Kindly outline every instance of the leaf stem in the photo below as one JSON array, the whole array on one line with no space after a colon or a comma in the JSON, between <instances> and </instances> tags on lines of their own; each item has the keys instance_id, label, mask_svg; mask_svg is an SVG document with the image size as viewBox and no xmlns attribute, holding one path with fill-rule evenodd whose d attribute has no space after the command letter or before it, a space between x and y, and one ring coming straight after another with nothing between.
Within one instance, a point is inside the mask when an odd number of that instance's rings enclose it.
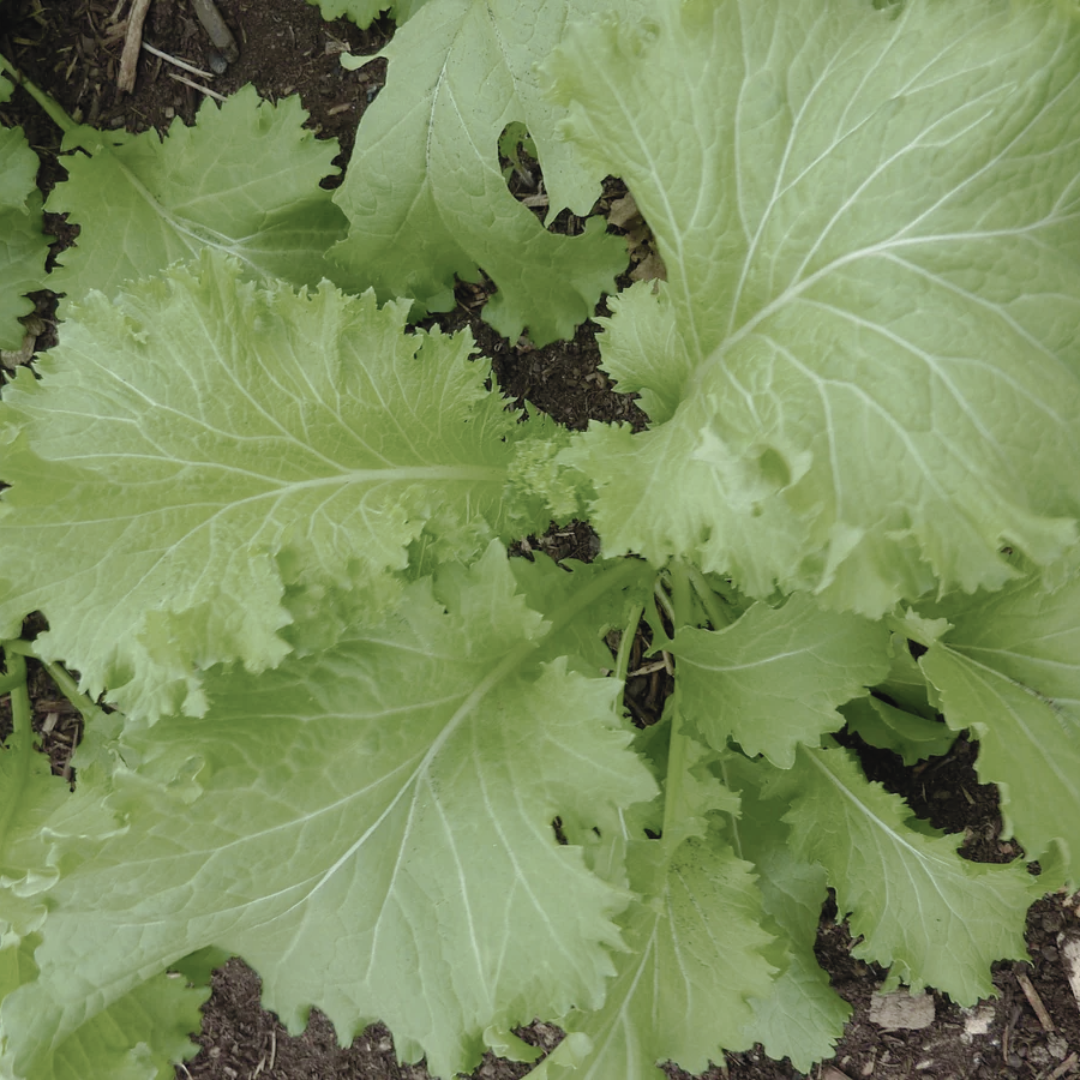
<instances>
[{"instance_id":1,"label":"leaf stem","mask_svg":"<svg viewBox=\"0 0 1080 1080\"><path fill-rule=\"evenodd\" d=\"M22 794L30 766L30 756L33 752L31 705L26 683L26 666L24 658L19 653L10 651L5 643L4 647L8 672L4 682L13 681L10 690L13 731L10 741L13 745L14 767L7 773L11 780L10 785L0 795L0 836L8 836L9 826L22 802Z\"/></svg>"},{"instance_id":2,"label":"leaf stem","mask_svg":"<svg viewBox=\"0 0 1080 1080\"><path fill-rule=\"evenodd\" d=\"M686 563L685 568L691 584L699 599L705 609L714 630L719 630L731 624L733 620L723 605L721 597L712 589L704 575L696 566Z\"/></svg>"},{"instance_id":3,"label":"leaf stem","mask_svg":"<svg viewBox=\"0 0 1080 1080\"><path fill-rule=\"evenodd\" d=\"M686 756L688 737L681 731L681 715L677 703L670 713L670 730L667 769L664 787L664 812L662 828L662 842L668 845L669 853L683 838L683 832L680 826L685 818L685 811L683 795L683 783L686 773Z\"/></svg>"},{"instance_id":4,"label":"leaf stem","mask_svg":"<svg viewBox=\"0 0 1080 1080\"><path fill-rule=\"evenodd\" d=\"M0 693L10 693L13 725L13 733L16 737L29 736L31 732L31 706L26 681L26 666L24 657L9 647L11 643L4 643L4 648L8 671L0 680Z\"/></svg>"},{"instance_id":5,"label":"leaf stem","mask_svg":"<svg viewBox=\"0 0 1080 1080\"><path fill-rule=\"evenodd\" d=\"M631 611L626 626L623 630L616 658L615 678L624 682L628 673L630 656L637 628L644 611L643 606L637 605Z\"/></svg>"},{"instance_id":6,"label":"leaf stem","mask_svg":"<svg viewBox=\"0 0 1080 1080\"><path fill-rule=\"evenodd\" d=\"M81 692L76 682L61 664L54 661L45 660L36 653L31 643L17 639L3 643L3 647L8 657L31 657L41 663L65 697L80 714L85 722L89 722L102 711L85 693Z\"/></svg>"},{"instance_id":7,"label":"leaf stem","mask_svg":"<svg viewBox=\"0 0 1080 1080\"><path fill-rule=\"evenodd\" d=\"M671 601L674 610L673 617L673 634L678 632L679 627L693 625L692 590L688 564L681 560L676 560L671 564L670 571Z\"/></svg>"},{"instance_id":8,"label":"leaf stem","mask_svg":"<svg viewBox=\"0 0 1080 1080\"><path fill-rule=\"evenodd\" d=\"M39 105L56 125L66 134L75 130L79 125L75 123L55 100L41 90L30 80L23 75L4 55L0 53L0 71L6 71L15 84L23 88Z\"/></svg>"}]
</instances>

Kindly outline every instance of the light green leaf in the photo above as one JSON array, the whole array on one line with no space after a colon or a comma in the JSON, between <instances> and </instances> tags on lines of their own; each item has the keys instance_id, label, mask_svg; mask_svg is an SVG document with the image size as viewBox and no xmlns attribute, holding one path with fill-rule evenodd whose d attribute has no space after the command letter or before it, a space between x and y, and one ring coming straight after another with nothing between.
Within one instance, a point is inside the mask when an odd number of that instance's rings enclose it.
<instances>
[{"instance_id":1,"label":"light green leaf","mask_svg":"<svg viewBox=\"0 0 1080 1080\"><path fill-rule=\"evenodd\" d=\"M220 108L208 98L199 111L196 126L188 128L177 117L164 140L153 130L136 135L81 126L65 134L63 148L85 150L64 159L70 178L57 186L48 199L48 211L68 214L81 228L76 247L63 253L63 264L50 279L50 288L79 300L94 288L111 297L125 281L155 275L174 262L194 258L205 248L234 255L252 274L278 276L296 285L314 285L337 273L324 254L344 233L345 219L318 181L334 172L331 162L338 149L337 140L319 140L302 125L307 116L296 95L276 103L262 102L250 84L229 97Z\"/></svg>"},{"instance_id":2,"label":"light green leaf","mask_svg":"<svg viewBox=\"0 0 1080 1080\"><path fill-rule=\"evenodd\" d=\"M905 982L914 992L931 985L965 1006L994 993L990 965L999 959L1027 959L1024 935L1026 910L1043 892L1022 862L1003 865L968 862L957 854L958 838L945 837L921 823L918 831L905 823L912 815L903 800L868 780L845 749L817 750L801 749L795 768L788 775L796 795L784 820L792 826L791 849L799 859L824 865L841 915L850 913L851 935L866 939L852 949L853 955L891 967L889 986Z\"/></svg>"},{"instance_id":3,"label":"light green leaf","mask_svg":"<svg viewBox=\"0 0 1080 1080\"><path fill-rule=\"evenodd\" d=\"M290 648L277 631L292 619L311 624L302 602L306 590L351 589L350 614L365 609L376 619L398 588L388 575L407 564L406 548L430 525L452 558L472 558L522 510L505 486L516 443L537 428L519 424L483 386L484 371L470 361L471 337L403 333L407 302L377 308L373 294L349 299L327 284L313 295L297 295L280 282L263 289L238 281L236 264L207 252L197 269L173 268L164 280L141 283L112 303L95 293L65 326L63 343L39 364L40 381L26 372L6 390L3 417L9 433L0 539L6 551L0 619L12 637L27 612L44 610L51 628L37 643L41 654L76 666L92 696L107 688L112 699L139 716L178 709L197 715L205 709L198 670L236 658L255 672L278 663Z\"/></svg>"},{"instance_id":4,"label":"light green leaf","mask_svg":"<svg viewBox=\"0 0 1080 1080\"><path fill-rule=\"evenodd\" d=\"M913 0L879 9L860 0L659 0L646 26L623 14L576 25L545 66L554 99L571 110L564 131L596 169L623 177L654 234L668 273L665 286L636 285L613 314L604 364L623 387L647 389L661 426L636 436L609 429L590 430L563 458L592 478L599 494L591 517L610 553L634 549L658 563L675 553L732 576L753 596L768 596L776 585L820 593L828 605L876 616L931 589L998 588L1017 573L999 550L1010 544L1041 567L1052 567L1075 541L1080 501L1080 395L1075 330L1080 317L1080 26L1051 2Z\"/></svg>"},{"instance_id":5,"label":"light green leaf","mask_svg":"<svg viewBox=\"0 0 1080 1080\"><path fill-rule=\"evenodd\" d=\"M42 832L45 823L64 802L68 792L67 783L52 775L49 757L35 750L30 724L31 707L25 684L25 663L21 656L8 650L5 659L8 675L15 682L10 692L14 728L0 747L0 940L7 945L38 929L46 917L46 906L43 896L55 879L56 872L49 862L49 846Z\"/></svg>"},{"instance_id":6,"label":"light green leaf","mask_svg":"<svg viewBox=\"0 0 1080 1080\"><path fill-rule=\"evenodd\" d=\"M38 158L28 145L21 128L0 128L0 349L16 351L22 347L24 332L17 318L34 310L34 303L25 298L26 293L45 287L45 262L47 243L42 231L41 196L36 185ZM0 89L12 86L7 80L0 79Z\"/></svg>"},{"instance_id":7,"label":"light green leaf","mask_svg":"<svg viewBox=\"0 0 1080 1080\"><path fill-rule=\"evenodd\" d=\"M406 21L428 0L308 0L309 4L319 6L323 19L330 20L345 17L349 19L364 30L383 12L389 13L399 25Z\"/></svg>"},{"instance_id":8,"label":"light green leaf","mask_svg":"<svg viewBox=\"0 0 1080 1080\"><path fill-rule=\"evenodd\" d=\"M946 720L954 730L972 729L980 743L976 768L983 783L997 783L1007 836L1014 830L1031 859L1047 856L1055 839L1065 842L1072 878L1076 879L1080 848L1080 576L1075 576L1060 589L1046 594L1035 581L1022 581L997 593L944 601L934 612L945 616L953 626L918 662L940 695Z\"/></svg>"},{"instance_id":9,"label":"light green leaf","mask_svg":"<svg viewBox=\"0 0 1080 1080\"><path fill-rule=\"evenodd\" d=\"M888 671L887 628L848 613L824 612L807 594L795 594L779 609L758 601L732 625L718 631L680 628L670 649L676 657L679 692L684 714L716 750L724 750L732 737L750 757L763 753L777 766L788 769L793 764L798 744L819 745L820 735L840 729L844 722L836 707L867 692Z\"/></svg>"},{"instance_id":10,"label":"light green leaf","mask_svg":"<svg viewBox=\"0 0 1080 1080\"><path fill-rule=\"evenodd\" d=\"M748 1041L761 1042L769 1056L779 1060L787 1056L797 1070L809 1073L814 1063L830 1056L852 1011L850 1005L832 988L828 974L818 965L814 950L823 904L827 895L827 878L822 866L797 859L790 847L790 827L781 821L789 805L785 801L761 798L760 787L774 774L772 768L731 752L724 757L720 774L739 794L743 812L731 826L737 853L755 864L765 910L783 934L782 942L786 949L786 965L774 979L769 995L751 1001L756 1017L747 1030Z\"/></svg>"},{"instance_id":11,"label":"light green leaf","mask_svg":"<svg viewBox=\"0 0 1080 1080\"><path fill-rule=\"evenodd\" d=\"M345 1043L377 1017L389 1023L403 1058L426 1056L432 1073L448 1077L478 1064L485 1030L504 1031L532 1018L600 1005L620 936L613 919L630 898L587 870L581 847L559 845L551 825L556 815L614 829L620 807L655 797L656 787L612 715L621 684L568 672L564 663L537 663L538 648L599 596L588 588L545 621L517 596L504 549L495 543L475 568L449 567L407 587L397 612L370 632L357 628L330 652L286 662L258 677L230 668L207 676L212 709L203 719L173 718L125 735L108 805L127 828L100 843L57 834L62 875L54 887L45 941L37 953L40 977L8 998L2 1015L18 1067L26 1071L69 1033L151 974L211 942L245 957L263 977L264 1001L296 1032L313 1004L328 1014ZM73 797L97 804L105 793L80 786Z\"/></svg>"},{"instance_id":12,"label":"light green leaf","mask_svg":"<svg viewBox=\"0 0 1080 1080\"><path fill-rule=\"evenodd\" d=\"M625 632L630 614L648 601L657 573L643 560L598 561L588 565L569 559L558 565L543 554L536 553L533 562L515 557L510 564L518 587L532 608L544 614L562 608L584 589L591 587L605 589L597 601L581 611L575 622L562 628L559 637L550 642L548 660L563 654L584 673L593 676L615 669L615 659L605 640L606 633L613 628ZM625 578L620 588L613 588L609 584L615 571Z\"/></svg>"},{"instance_id":13,"label":"light green leaf","mask_svg":"<svg viewBox=\"0 0 1080 1080\"><path fill-rule=\"evenodd\" d=\"M566 205L581 217L587 215L599 194L603 174L588 166L576 148L555 138L555 125L565 112L542 99L533 66L553 49L568 21L604 6L602 0L429 0L382 51L390 59L386 86L365 115L347 175L334 199L350 219L349 237L332 252L351 277L376 288L380 298L411 297L426 310L450 310L455 276L475 281L478 266L497 284L498 292L485 306L484 317L503 335L515 342L524 325L536 345L572 335L574 326L589 317L602 291L614 291L614 277L627 266L623 240L605 236L602 219L590 220L583 236L552 235L507 189L496 154L501 131L510 122L524 122L538 149L552 218Z\"/></svg>"},{"instance_id":14,"label":"light green leaf","mask_svg":"<svg viewBox=\"0 0 1080 1080\"><path fill-rule=\"evenodd\" d=\"M929 700L930 688L923 670L913 656L908 639L904 634L893 633L890 644L891 665L887 679L877 685L876 689L903 710L927 719L936 719L938 713ZM922 619L910 612L905 620L912 629L916 622L931 642L950 628L946 620L938 620L936 628L933 621Z\"/></svg>"},{"instance_id":15,"label":"light green leaf","mask_svg":"<svg viewBox=\"0 0 1080 1080\"><path fill-rule=\"evenodd\" d=\"M947 753L957 739L954 731L944 724L894 706L876 697L868 697L847 703L841 711L849 729L873 746L890 750L902 757L905 766L911 766L922 760Z\"/></svg>"},{"instance_id":16,"label":"light green leaf","mask_svg":"<svg viewBox=\"0 0 1080 1080\"><path fill-rule=\"evenodd\" d=\"M743 1029L754 1019L747 997L767 995L774 970L762 953L772 939L761 927L761 900L750 864L739 859L715 833L704 839L692 838L678 844L673 853L663 841L631 841L627 847L631 887L646 899L634 903L620 919L630 952L616 957L617 974L609 986L604 1006L591 1014L573 1013L563 1023L567 1030L590 1039L589 1052L572 1065L550 1058L529 1076L533 1080L661 1080L660 1064L672 1059L692 1074L705 1070L711 1061L723 1061L723 1049L740 1050L752 1044Z\"/></svg>"},{"instance_id":17,"label":"light green leaf","mask_svg":"<svg viewBox=\"0 0 1080 1080\"><path fill-rule=\"evenodd\" d=\"M174 1076L173 1063L193 1057L200 1049L189 1037L199 1030L202 1019L200 1008L210 995L209 986L189 987L181 975L162 972L144 981L103 1010L92 1015L47 1052L40 1055L28 1071L13 1071L13 1055L9 1052L0 1057L0 1071L14 1080L151 1080ZM31 983L38 972L31 956L39 938L35 935L21 944L0 950L0 1001L20 985ZM0 1005L0 1039L18 1040L18 1034L6 1029L4 1010Z\"/></svg>"}]
</instances>

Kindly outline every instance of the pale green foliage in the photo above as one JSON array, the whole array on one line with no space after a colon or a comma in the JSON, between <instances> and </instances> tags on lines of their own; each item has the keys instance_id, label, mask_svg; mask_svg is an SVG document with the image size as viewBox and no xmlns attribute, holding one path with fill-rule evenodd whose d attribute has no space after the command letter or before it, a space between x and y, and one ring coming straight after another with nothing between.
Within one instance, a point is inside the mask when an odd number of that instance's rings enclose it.
<instances>
[{"instance_id":1,"label":"pale green foliage","mask_svg":"<svg viewBox=\"0 0 1080 1080\"><path fill-rule=\"evenodd\" d=\"M29 147L20 128L0 128L0 349L17 350L22 346L23 330L16 318L33 310L33 304L23 295L41 286L47 244L42 234L41 197L35 182L38 165L37 157ZM0 104L11 96L12 84L0 75Z\"/></svg>"},{"instance_id":2,"label":"pale green foliage","mask_svg":"<svg viewBox=\"0 0 1080 1080\"><path fill-rule=\"evenodd\" d=\"M814 961L814 936L829 887L859 940L854 954L890 967L889 984L932 985L965 1004L991 992L990 963L1024 957L1024 909L1041 891L1078 879L1080 776L1080 384L1075 329L1080 311L1080 28L1051 0L907 0L880 10L861 0L662 0L605 14L601 0L398 2L388 85L364 121L339 201L351 224L336 285L314 287L343 220L318 185L333 151L304 135L296 102L260 107L248 91L166 138L72 131L95 156L75 159L63 203L86 220L61 282L90 294L67 308L60 347L4 388L0 420L1 622L16 729L0 753L0 1072L23 1080L166 1075L221 949L242 954L262 975L267 1003L296 1031L316 1004L347 1041L375 1018L390 1023L400 1053L447 1077L475 1066L486 1048L529 1058L511 1030L539 1015L570 1034L534 1075L547 1080L657 1080L667 1058L696 1071L755 1041L804 1070L830 1053L850 1010ZM667 283L638 285L611 300L602 353L622 392L639 391L653 428L564 432L537 415L522 423L487 386L470 337L405 327L413 305L449 306L454 272L496 279L489 319L512 337L568 334L616 269L619 240L552 235L507 193L496 150L505 130L540 154L550 210L587 211L606 172L626 178L667 263ZM960 731L978 740L980 778L1000 786L1007 826L1044 871L969 862L828 737L845 726L912 762L946 750ZM86 720L73 793L33 755L22 654L67 661L123 711L105 712L65 686ZM506 559L510 541L588 512L607 556L587 565ZM623 680L660 691L674 678L660 721L639 730L622 713ZM35 607L51 627L32 643L10 641ZM371 20L375 4L322 0L323 12Z\"/></svg>"},{"instance_id":3,"label":"pale green foliage","mask_svg":"<svg viewBox=\"0 0 1080 1080\"><path fill-rule=\"evenodd\" d=\"M63 158L70 178L57 186L48 199L49 211L68 214L81 228L76 247L63 253L62 267L50 279L50 288L79 300L94 288L110 296L127 280L156 274L175 261L191 259L207 248L236 256L253 275L274 275L298 285L316 285L335 270L325 257L326 249L344 234L345 220L318 181L334 172L331 161L337 151L336 140L315 140L314 133L301 127L307 116L296 95L275 104L261 102L253 86L246 86L220 106L206 98L193 128L176 119L163 140L154 129L137 135L78 126L64 133L63 149L86 151Z\"/></svg>"},{"instance_id":4,"label":"pale green foliage","mask_svg":"<svg viewBox=\"0 0 1080 1080\"><path fill-rule=\"evenodd\" d=\"M345 16L362 28L367 28L373 20L383 13L389 13L399 25L404 22L421 7L425 4L428 0L308 0L308 3L319 7L324 19L331 20Z\"/></svg>"},{"instance_id":5,"label":"pale green foliage","mask_svg":"<svg viewBox=\"0 0 1080 1080\"><path fill-rule=\"evenodd\" d=\"M196 715L206 710L198 670L237 658L252 672L276 665L289 649L277 632L293 619L283 600L286 585L295 587L297 615L304 619L304 591L352 585L376 611L395 594L389 574L408 565L407 549L435 519L444 556L471 558L522 509L505 489L517 437L548 430L547 425L519 425L483 387L484 371L469 360L470 338L402 334L407 302L378 309L372 294L349 299L327 284L310 297L279 283L265 290L241 283L236 264L206 253L198 273L178 268L111 301L96 293L76 312L60 347L40 363L41 382L25 372L7 393L1 415L10 439L4 475L13 488L6 496L0 534L10 553L1 572L8 583L0 608L6 636L15 636L24 613L40 606L51 622L42 653L64 658L86 673L86 686L149 718L177 707ZM56 603L58 581L64 582L64 604Z\"/></svg>"},{"instance_id":6,"label":"pale green foliage","mask_svg":"<svg viewBox=\"0 0 1080 1080\"><path fill-rule=\"evenodd\" d=\"M948 618L950 624L919 662L940 697L943 712L954 730L970 728L981 742L977 767L981 780L999 785L1007 836L1015 828L1031 858L1048 855L1055 840L1063 840L1073 861L1080 858L1080 614L1080 575L1064 586L1050 595L1026 581L963 603L947 601L933 608L934 614Z\"/></svg>"},{"instance_id":7,"label":"pale green foliage","mask_svg":"<svg viewBox=\"0 0 1080 1080\"><path fill-rule=\"evenodd\" d=\"M64 800L64 791L51 776L48 759L34 751L31 732L10 735L0 756L0 941L10 942L40 928L47 914L43 895L56 878L56 870L48 864L49 848L42 836L43 827L60 808Z\"/></svg>"},{"instance_id":8,"label":"pale green foliage","mask_svg":"<svg viewBox=\"0 0 1080 1080\"><path fill-rule=\"evenodd\" d=\"M56 905L38 961L42 975L3 1004L10 1044L31 1059L86 1019L85 985L99 986L98 1010L139 984L144 974L212 942L241 953L263 973L266 1001L295 1031L312 1003L324 1010L347 1038L380 1016L391 1024L403 1056L427 1054L434 1073L447 1076L478 1063L484 1027L496 1020L510 1027L540 1011L553 1015L600 1003L619 934L611 920L630 895L587 871L580 848L559 846L549 823L558 814L609 831L617 808L654 796L654 783L628 747L612 708L618 683L567 672L565 662L537 663L538 648L602 594L595 584L557 606L546 621L517 597L504 550L497 544L469 571L453 567L409 587L392 618L369 632L356 630L330 651L257 676L225 670L207 682L212 707L204 719L176 718L121 740L123 759L139 765L118 768L105 790L81 784L74 799L94 805L107 795L109 808L130 826L95 844L76 831L61 839L67 871L51 892ZM601 588L616 587L625 575L606 575Z\"/></svg>"},{"instance_id":9,"label":"pale green foliage","mask_svg":"<svg viewBox=\"0 0 1080 1080\"><path fill-rule=\"evenodd\" d=\"M621 920L629 952L616 956L617 974L609 986L603 1008L591 1013L571 1013L566 1022L567 1030L589 1038L589 1048L570 1069L553 1062L537 1071L538 1080L621 1078L639 1080L657 1077L656 1063L674 1059L694 1074L721 1057L722 1048L744 1049L751 1045L742 1030L753 1018L746 994L769 994L773 970L761 951L771 938L761 927L761 901L750 864L739 859L716 835L689 839L676 847L638 839L626 845L625 858L631 887L648 901L634 903Z\"/></svg>"},{"instance_id":10,"label":"pale green foliage","mask_svg":"<svg viewBox=\"0 0 1080 1080\"><path fill-rule=\"evenodd\" d=\"M594 519L610 551L636 550L658 560L679 553L737 578L753 596L775 587L816 589L834 606L878 616L895 601L934 588L998 588L1014 574L998 548L1011 543L1039 566L1051 566L1076 539L1080 471L1061 468L1080 454L1080 394L1073 332L1080 314L1076 182L1080 141L1080 25L1063 20L1051 4L952 4L920 0L879 11L855 1L754 2L659 4L648 27L613 16L576 29L546 65L555 95L571 109L565 130L596 169L622 175L655 234L669 277L657 296L640 284L616 305L604 364L626 389L644 387L663 424L641 436L610 429L593 430L567 458L597 484Z\"/></svg>"},{"instance_id":11,"label":"pale green foliage","mask_svg":"<svg viewBox=\"0 0 1080 1080\"><path fill-rule=\"evenodd\" d=\"M809 1072L814 1062L829 1056L852 1010L832 987L828 976L818 965L813 948L829 879L821 865L800 860L792 850L789 829L780 821L789 806L782 799L762 799L761 787L769 777L740 754L724 754L719 770L726 783L739 794L742 812L731 831L738 854L755 865L764 909L784 935L785 962L768 995L750 1000L756 1016L745 1032L747 1041L761 1041L769 1055L777 1059L788 1057L796 1068Z\"/></svg>"},{"instance_id":12,"label":"pale green foliage","mask_svg":"<svg viewBox=\"0 0 1080 1080\"><path fill-rule=\"evenodd\" d=\"M173 1062L193 1056L199 1048L191 1042L190 1033L197 1030L201 1018L200 1007L209 996L209 987L196 989L187 985L182 975L162 971L141 983L100 1011L95 1012L50 1046L42 1045L29 1061L16 1062L12 1053L0 1057L0 1069L15 1070L27 1080L145 1080L149 1077L170 1075ZM0 951L0 997L5 997L19 985L32 983L38 974L31 954L38 943L36 935Z\"/></svg>"},{"instance_id":13,"label":"pale green foliage","mask_svg":"<svg viewBox=\"0 0 1080 1080\"><path fill-rule=\"evenodd\" d=\"M864 688L879 682L888 669L884 654L888 630L855 615L823 612L809 596L801 593L777 610L762 602L754 605L731 626L714 632L682 627L670 648L679 661L679 688L681 704L688 714L699 717L698 729L712 747L723 750L731 738L751 757L763 754L782 769L792 767L798 744L814 744L821 735L834 731L843 723L835 707L865 693Z\"/></svg>"},{"instance_id":14,"label":"pale green foliage","mask_svg":"<svg viewBox=\"0 0 1080 1080\"><path fill-rule=\"evenodd\" d=\"M334 200L350 218L349 237L332 251L351 279L376 288L380 298L403 296L417 300L421 310L443 311L452 308L454 276L476 281L478 266L497 284L498 292L485 307L484 318L513 342L524 328L538 346L573 334L573 327L589 316L602 291L613 291L614 277L627 265L622 241L604 235L602 219L591 219L581 237L549 234L531 212L509 194L496 153L501 132L511 122L525 122L540 155L551 218L566 205L578 215L589 214L604 173L589 169L575 147L555 140L555 124L565 113L540 96L533 65L552 51L568 20L604 8L601 0L429 0L382 51L389 59L387 83L360 126L352 164Z\"/></svg>"},{"instance_id":15,"label":"pale green foliage","mask_svg":"<svg viewBox=\"0 0 1080 1080\"><path fill-rule=\"evenodd\" d=\"M852 949L853 954L891 967L888 985L904 982L916 990L931 984L966 1006L994 992L989 965L997 958L1024 955L1025 910L1043 891L1022 864L980 864L956 857L957 842L923 828L915 829L905 822L912 816L902 799L867 781L857 762L840 748L828 750L801 750L796 767L776 780L782 791L795 792L785 821L792 826L791 847L804 861L824 865L841 913L850 912L851 933L866 939Z\"/></svg>"}]
</instances>

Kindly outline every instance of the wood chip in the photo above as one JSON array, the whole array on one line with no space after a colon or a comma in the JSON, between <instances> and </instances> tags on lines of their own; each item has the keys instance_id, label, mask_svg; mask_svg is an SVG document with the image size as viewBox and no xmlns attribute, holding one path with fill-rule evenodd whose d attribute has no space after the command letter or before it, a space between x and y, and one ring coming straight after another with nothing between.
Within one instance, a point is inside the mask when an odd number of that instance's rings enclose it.
<instances>
[{"instance_id":1,"label":"wood chip","mask_svg":"<svg viewBox=\"0 0 1080 1080\"><path fill-rule=\"evenodd\" d=\"M235 62L239 56L239 49L232 33L212 0L192 0L192 6L198 19L206 31L214 47L229 64Z\"/></svg>"},{"instance_id":2,"label":"wood chip","mask_svg":"<svg viewBox=\"0 0 1080 1080\"><path fill-rule=\"evenodd\" d=\"M1078 1056L1076 1052L1072 1052L1047 1078L1047 1080L1057 1080L1066 1073L1075 1068L1078 1062Z\"/></svg>"},{"instance_id":3,"label":"wood chip","mask_svg":"<svg viewBox=\"0 0 1080 1080\"><path fill-rule=\"evenodd\" d=\"M1080 1010L1080 938L1058 934L1058 944L1067 978L1078 1008Z\"/></svg>"},{"instance_id":4,"label":"wood chip","mask_svg":"<svg viewBox=\"0 0 1080 1080\"><path fill-rule=\"evenodd\" d=\"M121 58L117 83L121 92L130 92L134 90L137 60L141 49L143 27L150 2L150 0L133 0L132 8L128 18L125 42Z\"/></svg>"},{"instance_id":5,"label":"wood chip","mask_svg":"<svg viewBox=\"0 0 1080 1080\"><path fill-rule=\"evenodd\" d=\"M1036 1014L1043 1029L1048 1032L1052 1032L1056 1029L1052 1020L1041 999L1027 975L1023 972L1017 972L1016 977L1029 1003Z\"/></svg>"}]
</instances>

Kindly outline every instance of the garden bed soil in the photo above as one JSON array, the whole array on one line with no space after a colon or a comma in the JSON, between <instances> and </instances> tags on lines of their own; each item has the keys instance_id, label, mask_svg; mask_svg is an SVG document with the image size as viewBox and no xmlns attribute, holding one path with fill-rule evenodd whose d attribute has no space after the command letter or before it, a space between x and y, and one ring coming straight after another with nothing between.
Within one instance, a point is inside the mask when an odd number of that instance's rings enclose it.
<instances>
[{"instance_id":1,"label":"garden bed soil","mask_svg":"<svg viewBox=\"0 0 1080 1080\"><path fill-rule=\"evenodd\" d=\"M1080 1074L1080 1005L1066 978L1061 943L1080 938L1080 898L1053 894L1033 906L1028 917L1029 964L1000 964L993 974L999 997L967 1011L933 994L926 1027L890 1026L870 1007L885 973L852 957L852 940L828 903L822 915L817 944L818 960L855 1011L834 1058L814 1069L817 1080L926 1077L947 1080L1008 1077L1055 1080ZM123 36L111 21L115 0L7 0L0 9L0 49L74 117L107 128L138 131L192 121L203 95L169 77L169 65L144 53L139 61L135 93L122 96L115 87ZM377 60L353 73L342 69L337 58L344 47L357 54L373 54L389 39L393 24L381 22L362 32L345 20L326 22L303 0L219 0L219 7L240 43L240 57L212 86L225 95L252 81L263 96L275 99L298 91L319 135L340 140L344 168L359 119L385 79L385 61ZM259 1002L259 977L236 958L217 971L204 1015L198 1056L175 1069L179 1080L425 1080L423 1065L399 1065L389 1030L374 1024L349 1047L339 1048L331 1024L315 1009L305 1033L293 1038ZM646 421L631 396L617 394L599 365L595 322L584 324L572 340L535 350L526 339L508 343L478 317L490 288L461 284L456 310L432 319L449 331L469 325L512 407L545 411L570 427L581 428L591 419L628 421L639 429ZM906 798L916 813L957 836L966 856L984 862L1023 857L1014 842L1003 839L995 789L979 784L973 768L978 746L961 738L948 755L907 769L893 754L857 746L870 776ZM56 773L72 778L69 760L80 733L80 718L39 667L31 663L35 727ZM153 0L144 40L206 69L211 45L185 0ZM57 129L21 90L0 111L2 123L21 125L43 161L38 183L46 193L64 176ZM784 1080L801 1075L786 1062L772 1062L759 1049L730 1056L704 1074L711 1080ZM557 557L590 558L597 546L589 527L571 522L518 546L519 555L538 547ZM642 678L628 682L627 705L637 724L655 721L667 688L661 680ZM529 1067L489 1057L473 1074L484 1080L509 1080L523 1075ZM55 343L54 298L43 292L38 298L39 348ZM55 255L78 238L61 216L47 215ZM554 1046L562 1033L539 1021L521 1033L547 1050ZM614 179L606 184L597 210L605 211L626 192ZM563 218L559 226L573 231L577 222ZM687 1075L669 1066L673 1079Z\"/></svg>"}]
</instances>

